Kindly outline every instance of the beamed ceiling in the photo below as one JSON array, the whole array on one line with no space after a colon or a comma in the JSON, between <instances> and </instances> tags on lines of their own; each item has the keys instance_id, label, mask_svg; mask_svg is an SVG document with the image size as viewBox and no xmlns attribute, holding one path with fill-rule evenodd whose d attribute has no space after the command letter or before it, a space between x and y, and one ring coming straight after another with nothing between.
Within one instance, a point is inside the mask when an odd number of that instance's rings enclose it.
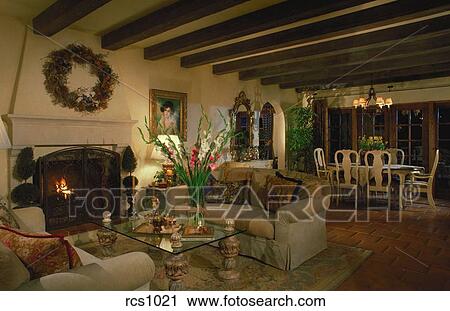
<instances>
[{"instance_id":1,"label":"beamed ceiling","mask_svg":"<svg viewBox=\"0 0 450 311\"><path fill-rule=\"evenodd\" d=\"M298 92L365 85L373 83L390 83L450 76L450 0L380 0L376 1L352 0L319 0L311 1L289 0L150 0L4 0L0 7L0 13L17 16L32 24L37 34L51 36L68 27L99 35L104 49L115 50L135 47L144 49L143 56L148 62L170 57L179 58L181 67L190 68L208 64L215 75L237 72L241 80L260 79L262 85L277 85L284 89L295 88Z\"/></svg>"}]
</instances>

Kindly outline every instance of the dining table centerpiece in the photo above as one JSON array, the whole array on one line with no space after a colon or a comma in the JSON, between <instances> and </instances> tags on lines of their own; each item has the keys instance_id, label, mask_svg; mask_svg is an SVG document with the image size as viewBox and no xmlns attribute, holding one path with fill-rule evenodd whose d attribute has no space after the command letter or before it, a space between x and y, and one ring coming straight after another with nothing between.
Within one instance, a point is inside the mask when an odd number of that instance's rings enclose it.
<instances>
[{"instance_id":1,"label":"dining table centerpiece","mask_svg":"<svg viewBox=\"0 0 450 311\"><path fill-rule=\"evenodd\" d=\"M204 190L212 171L218 167L218 162L225 147L227 146L234 135L234 130L233 121L228 122L219 110L218 113L224 123L224 127L218 131L213 131L212 124L202 107L202 113L198 124L196 141L191 148L187 148L180 137L178 144L173 140L168 133L162 133L168 137L163 142L160 135L155 135L149 126L147 118L145 118L145 135L143 130L139 128L140 135L146 144L153 144L173 165L177 178L188 187L190 199L190 205L195 208L195 214L190 218L190 222L200 229L204 224L205 198Z\"/></svg>"},{"instance_id":2,"label":"dining table centerpiece","mask_svg":"<svg viewBox=\"0 0 450 311\"><path fill-rule=\"evenodd\" d=\"M367 151L378 150L385 150L387 145L388 144L384 141L382 136L362 136L359 141L360 155L361 159L360 160L363 165L364 163L364 158Z\"/></svg>"}]
</instances>

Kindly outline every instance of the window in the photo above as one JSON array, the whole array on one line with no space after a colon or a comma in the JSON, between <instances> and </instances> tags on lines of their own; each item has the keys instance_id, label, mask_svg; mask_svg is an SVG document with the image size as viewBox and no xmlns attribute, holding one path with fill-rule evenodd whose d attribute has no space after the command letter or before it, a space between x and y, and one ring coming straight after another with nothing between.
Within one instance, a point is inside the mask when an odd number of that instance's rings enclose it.
<instances>
[{"instance_id":1,"label":"window","mask_svg":"<svg viewBox=\"0 0 450 311\"><path fill-rule=\"evenodd\" d=\"M437 171L436 180L437 178L436 186L436 190L440 197L446 198L450 198L450 194L448 190L450 187L450 105L438 107L437 122L437 147L440 151L440 160Z\"/></svg>"},{"instance_id":2,"label":"window","mask_svg":"<svg viewBox=\"0 0 450 311\"><path fill-rule=\"evenodd\" d=\"M352 149L352 125L351 110L329 109L329 122L328 127L329 131L329 158L331 162L334 162L334 155L337 150L344 149Z\"/></svg>"},{"instance_id":3,"label":"window","mask_svg":"<svg viewBox=\"0 0 450 311\"><path fill-rule=\"evenodd\" d=\"M274 115L275 111L272 105L268 102L264 104L260 114L259 123L259 153L260 159L268 160L269 159L273 159L273 131Z\"/></svg>"},{"instance_id":4,"label":"window","mask_svg":"<svg viewBox=\"0 0 450 311\"><path fill-rule=\"evenodd\" d=\"M401 109L397 109L396 118L397 147L405 152L405 164L423 166L424 164L424 154L422 137L423 113L422 109Z\"/></svg>"},{"instance_id":5,"label":"window","mask_svg":"<svg viewBox=\"0 0 450 311\"><path fill-rule=\"evenodd\" d=\"M382 136L386 142L389 137L386 124L388 124L387 117L390 110L384 109L379 109L369 108L365 110L358 111L358 139L363 136L369 137L370 136Z\"/></svg>"}]
</instances>

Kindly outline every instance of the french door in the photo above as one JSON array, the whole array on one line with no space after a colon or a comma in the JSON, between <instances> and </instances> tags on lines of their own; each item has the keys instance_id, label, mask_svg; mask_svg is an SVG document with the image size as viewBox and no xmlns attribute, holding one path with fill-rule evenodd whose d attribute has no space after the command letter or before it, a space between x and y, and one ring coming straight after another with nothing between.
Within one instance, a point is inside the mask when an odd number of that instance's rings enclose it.
<instances>
[{"instance_id":1,"label":"french door","mask_svg":"<svg viewBox=\"0 0 450 311\"><path fill-rule=\"evenodd\" d=\"M390 120L390 110L386 109L377 109L372 107L365 109L358 109L356 114L357 118L357 136L358 142L361 137L379 136L383 137L384 142L390 140L389 124ZM357 143L358 151L359 149L359 144Z\"/></svg>"},{"instance_id":2,"label":"french door","mask_svg":"<svg viewBox=\"0 0 450 311\"><path fill-rule=\"evenodd\" d=\"M404 163L410 165L424 166L425 162L424 160L426 152L423 139L424 135L424 113L423 109L415 108L401 107L400 104L396 111L396 120L395 124L396 130L396 147L403 150L405 153L405 159Z\"/></svg>"},{"instance_id":3,"label":"french door","mask_svg":"<svg viewBox=\"0 0 450 311\"><path fill-rule=\"evenodd\" d=\"M439 197L449 199L450 197L450 128L450 104L445 105L438 105L437 110L437 147L440 152L439 163L436 175L435 184L437 194Z\"/></svg>"},{"instance_id":4,"label":"french door","mask_svg":"<svg viewBox=\"0 0 450 311\"><path fill-rule=\"evenodd\" d=\"M334 155L337 150L344 149L352 149L352 109L329 109L328 114L328 126L329 160L330 162L334 162Z\"/></svg>"}]
</instances>

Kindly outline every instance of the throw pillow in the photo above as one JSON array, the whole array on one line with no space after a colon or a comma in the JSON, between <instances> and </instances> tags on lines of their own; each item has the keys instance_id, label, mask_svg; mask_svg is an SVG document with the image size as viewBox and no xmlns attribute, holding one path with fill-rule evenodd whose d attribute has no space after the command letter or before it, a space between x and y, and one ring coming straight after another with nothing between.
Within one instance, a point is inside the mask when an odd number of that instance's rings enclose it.
<instances>
[{"instance_id":1,"label":"throw pillow","mask_svg":"<svg viewBox=\"0 0 450 311\"><path fill-rule=\"evenodd\" d=\"M0 290L14 290L24 283L28 282L30 279L30 274L18 257L11 250L5 246L0 241Z\"/></svg>"},{"instance_id":2,"label":"throw pillow","mask_svg":"<svg viewBox=\"0 0 450 311\"><path fill-rule=\"evenodd\" d=\"M80 258L74 249L62 236L33 233L26 233L3 226L0 226L0 240L4 245L12 250L23 263L30 273L32 280L43 276L60 272L64 272L76 267L81 266L81 262Z\"/></svg>"},{"instance_id":3,"label":"throw pillow","mask_svg":"<svg viewBox=\"0 0 450 311\"><path fill-rule=\"evenodd\" d=\"M276 212L279 208L295 199L295 197L300 190L300 186L297 182L293 182L289 180L275 176L267 176L266 189L266 193L267 193L265 201L265 207L268 211L272 212Z\"/></svg>"},{"instance_id":4,"label":"throw pillow","mask_svg":"<svg viewBox=\"0 0 450 311\"><path fill-rule=\"evenodd\" d=\"M6 201L0 195L0 225L2 225L13 228L19 228L19 226L16 220L13 215L13 213L9 208Z\"/></svg>"},{"instance_id":5,"label":"throw pillow","mask_svg":"<svg viewBox=\"0 0 450 311\"><path fill-rule=\"evenodd\" d=\"M247 181L240 181L238 182L217 182L213 185L211 185L205 197L206 203L220 203L222 202L228 204L244 204L247 199L248 189L246 188L248 183Z\"/></svg>"}]
</instances>

